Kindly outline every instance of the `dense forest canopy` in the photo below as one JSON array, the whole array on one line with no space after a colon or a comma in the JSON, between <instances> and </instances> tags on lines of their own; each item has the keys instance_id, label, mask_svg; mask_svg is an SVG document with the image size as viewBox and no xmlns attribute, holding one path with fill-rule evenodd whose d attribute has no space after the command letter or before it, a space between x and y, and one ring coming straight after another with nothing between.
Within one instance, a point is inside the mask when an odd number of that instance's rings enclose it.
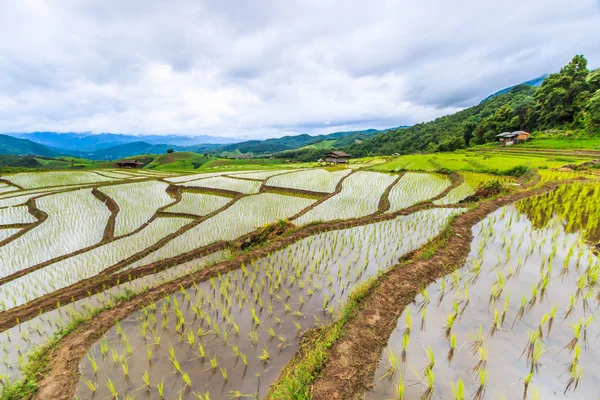
<instances>
[{"instance_id":1,"label":"dense forest canopy","mask_svg":"<svg viewBox=\"0 0 600 400\"><path fill-rule=\"evenodd\" d=\"M549 75L538 88L523 84L516 86L506 93L496 96L477 105L454 114L442 117L430 122L418 124L406 129L388 131L372 138L349 146L344 149L355 157L374 155L404 154L418 152L450 151L495 140L496 135L505 131L524 130L531 131L551 129L573 129L582 130L591 134L600 132L600 69L589 72L585 56L577 55L557 73Z\"/></svg>"}]
</instances>

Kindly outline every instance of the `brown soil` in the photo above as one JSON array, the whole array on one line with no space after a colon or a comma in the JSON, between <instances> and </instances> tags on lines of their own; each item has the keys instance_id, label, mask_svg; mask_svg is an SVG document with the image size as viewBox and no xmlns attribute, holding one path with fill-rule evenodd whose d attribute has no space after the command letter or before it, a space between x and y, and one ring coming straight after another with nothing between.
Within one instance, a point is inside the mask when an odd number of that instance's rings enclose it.
<instances>
[{"instance_id":1,"label":"brown soil","mask_svg":"<svg viewBox=\"0 0 600 400\"><path fill-rule=\"evenodd\" d=\"M0 178L0 183L4 183L11 186L15 187L15 189L24 190L26 189L21 186L16 184L6 179Z\"/></svg>"},{"instance_id":2,"label":"brown soil","mask_svg":"<svg viewBox=\"0 0 600 400\"><path fill-rule=\"evenodd\" d=\"M452 232L446 243L432 258L426 259L422 258L418 251L408 256L406 261L387 272L363 302L359 311L344 327L344 336L334 344L330 351L328 360L319 377L313 384L312 391L314 399L362 399L364 393L371 388L378 362L390 336L397 325L397 321L406 306L410 304L423 287L432 283L437 279L464 265L469 252L472 239L472 227L492 212L499 208L522 199L550 192L557 187L559 183L550 183L538 189L515 193L483 203L478 208L456 217L451 226Z\"/></svg>"},{"instance_id":3,"label":"brown soil","mask_svg":"<svg viewBox=\"0 0 600 400\"><path fill-rule=\"evenodd\" d=\"M224 197L235 198L239 197L244 194L239 192L229 190L212 188L196 186L186 186L181 188L182 191L202 194L206 194L219 196Z\"/></svg>"},{"instance_id":4,"label":"brown soil","mask_svg":"<svg viewBox=\"0 0 600 400\"><path fill-rule=\"evenodd\" d=\"M330 193L321 192L295 189L270 186L263 184L260 190L261 193L269 193L285 195L294 196L313 198L319 200L327 196L330 196Z\"/></svg>"},{"instance_id":5,"label":"brown soil","mask_svg":"<svg viewBox=\"0 0 600 400\"><path fill-rule=\"evenodd\" d=\"M378 211L374 214L380 214L384 213L390 209L391 205L389 199L389 194L391 190L399 181L405 174L405 172L399 174L397 178L388 186L380 198L380 200L378 204Z\"/></svg>"},{"instance_id":6,"label":"brown soil","mask_svg":"<svg viewBox=\"0 0 600 400\"><path fill-rule=\"evenodd\" d=\"M114 239L115 226L116 218L120 209L117 203L111 198L100 191L96 188L92 189L92 194L99 200L108 208L111 213L107 222L104 232L102 241L106 242Z\"/></svg>"}]
</instances>

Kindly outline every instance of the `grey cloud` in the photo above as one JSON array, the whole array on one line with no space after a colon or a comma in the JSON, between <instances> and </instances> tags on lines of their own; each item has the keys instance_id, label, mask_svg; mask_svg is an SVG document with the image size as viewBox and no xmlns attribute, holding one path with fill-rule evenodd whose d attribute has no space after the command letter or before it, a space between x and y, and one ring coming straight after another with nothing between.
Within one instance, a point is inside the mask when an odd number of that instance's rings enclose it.
<instances>
[{"instance_id":1,"label":"grey cloud","mask_svg":"<svg viewBox=\"0 0 600 400\"><path fill-rule=\"evenodd\" d=\"M542 0L491 2L468 0L405 2L381 0L320 0L297 2L260 0L251 2L224 1L100 0L7 0L0 4L0 131L50 130L204 134L261 137L409 124L425 121L475 104L494 91L557 70L575 54L584 53L594 66L600 64L600 11L597 1Z\"/></svg>"}]
</instances>

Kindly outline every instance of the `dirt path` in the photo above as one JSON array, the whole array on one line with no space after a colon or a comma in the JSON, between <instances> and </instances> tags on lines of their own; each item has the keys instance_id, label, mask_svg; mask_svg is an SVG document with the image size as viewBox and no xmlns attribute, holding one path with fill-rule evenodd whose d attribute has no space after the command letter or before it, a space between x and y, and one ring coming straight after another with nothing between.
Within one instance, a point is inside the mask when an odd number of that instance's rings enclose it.
<instances>
[{"instance_id":1,"label":"dirt path","mask_svg":"<svg viewBox=\"0 0 600 400\"><path fill-rule=\"evenodd\" d=\"M451 226L452 234L445 245L430 259L420 259L418 251L404 257L405 262L391 269L365 299L359 311L344 327L344 336L331 347L328 360L319 378L314 381L312 391L314 400L351 399L361 399L366 391L372 387L375 371L382 354L404 308L411 303L422 288L463 265L469 253L472 240L472 227L497 209L522 199L550 192L557 187L559 183L549 183L535 190L514 193L482 204L476 209L456 217Z\"/></svg>"}]
</instances>

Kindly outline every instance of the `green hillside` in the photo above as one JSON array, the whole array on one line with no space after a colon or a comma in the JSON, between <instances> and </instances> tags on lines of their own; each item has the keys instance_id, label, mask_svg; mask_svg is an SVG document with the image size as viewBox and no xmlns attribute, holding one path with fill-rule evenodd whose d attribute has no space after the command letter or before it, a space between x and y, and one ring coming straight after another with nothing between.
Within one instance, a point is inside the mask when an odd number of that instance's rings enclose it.
<instances>
[{"instance_id":1,"label":"green hillside","mask_svg":"<svg viewBox=\"0 0 600 400\"><path fill-rule=\"evenodd\" d=\"M23 155L55 156L59 154L58 152L48 147L26 139L20 139L5 135L0 135L0 154Z\"/></svg>"},{"instance_id":2,"label":"green hillside","mask_svg":"<svg viewBox=\"0 0 600 400\"><path fill-rule=\"evenodd\" d=\"M520 85L477 105L454 114L442 117L430 122L418 124L402 130L391 130L357 144L348 146L344 149L355 157L375 155L407 154L417 152L451 151L495 141L495 135L504 131L525 130L532 132L554 130L554 146L559 145L557 140L563 140L565 144L572 140L591 139L600 135L600 69L590 72L587 67L587 60L582 56L575 56L571 62L558 73L549 75L539 87ZM548 133L534 134L534 138L548 138Z\"/></svg>"}]
</instances>

